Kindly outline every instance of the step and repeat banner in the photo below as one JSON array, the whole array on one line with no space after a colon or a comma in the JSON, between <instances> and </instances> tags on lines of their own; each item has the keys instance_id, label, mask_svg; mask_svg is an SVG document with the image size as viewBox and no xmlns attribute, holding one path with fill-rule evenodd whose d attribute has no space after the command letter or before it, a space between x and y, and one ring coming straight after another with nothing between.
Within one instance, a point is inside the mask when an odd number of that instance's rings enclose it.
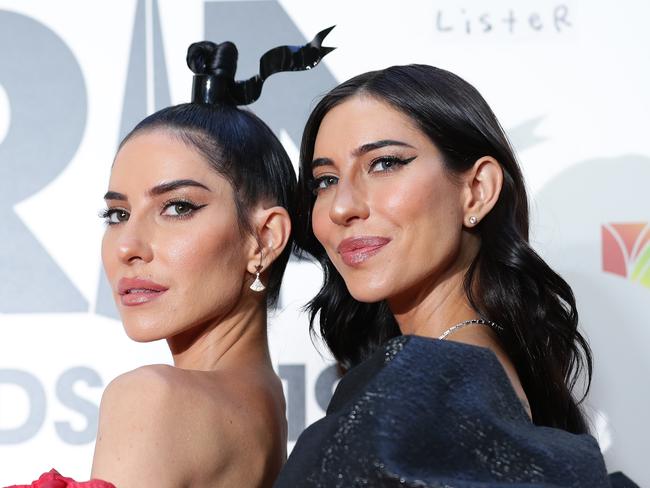
<instances>
[{"instance_id":1,"label":"step and repeat banner","mask_svg":"<svg viewBox=\"0 0 650 488\"><path fill-rule=\"evenodd\" d=\"M396 64L425 63L451 70L474 84L489 102L515 145L531 193L533 246L571 283L578 300L582 327L593 347L596 370L587 408L610 470L623 469L643 486L650 485L647 450L650 397L650 209L647 190L650 179L650 59L648 55L650 4L628 0L609 2L529 0L517 1L350 1L66 0L0 0L0 485L27 481L51 467L80 480L89 476L101 393L111 378L138 366L172 361L165 343L139 344L131 342L123 331L101 268L99 249L104 227L97 215L102 208L112 160L119 140L139 120L161 107L189 100L192 76L185 64L186 47L196 40L235 41L240 51L239 80L257 74L259 55L275 45L305 43L323 28L337 24L324 45L338 46L314 71L275 75L267 81L261 100L249 107L271 125L296 163L302 126L319 95L355 74ZM278 310L272 314L269 327L272 353L288 402L289 449L303 428L322 416L337 380L332 361L320 341L310 338L303 306L317 291L322 275L313 263L290 261Z\"/></svg>"}]
</instances>

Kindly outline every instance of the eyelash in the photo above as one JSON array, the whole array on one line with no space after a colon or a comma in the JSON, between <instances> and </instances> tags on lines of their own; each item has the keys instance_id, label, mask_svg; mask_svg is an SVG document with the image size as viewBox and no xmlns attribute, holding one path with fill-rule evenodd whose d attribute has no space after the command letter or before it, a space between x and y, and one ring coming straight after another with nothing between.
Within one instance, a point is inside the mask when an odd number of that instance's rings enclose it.
<instances>
[{"instance_id":1,"label":"eyelash","mask_svg":"<svg viewBox=\"0 0 650 488\"><path fill-rule=\"evenodd\" d=\"M337 179L337 177L330 175L323 175L313 179L309 183L310 189L312 193L316 196L320 191L328 188L332 184L328 184L327 187L321 188L320 185L324 182L329 179Z\"/></svg>"},{"instance_id":2,"label":"eyelash","mask_svg":"<svg viewBox=\"0 0 650 488\"><path fill-rule=\"evenodd\" d=\"M188 200L178 199L166 201L162 206L161 215L174 219L180 219L182 220L191 218L196 211L206 206L206 204L202 205L198 205ZM108 208L100 212L99 216L104 219L106 224L109 226L117 225L128 220L129 211L122 208L116 207L114 208ZM186 205L189 209L187 213L172 215L164 215L165 210L175 205ZM111 222L110 218L119 212L123 212L127 214L127 218L124 220L116 222Z\"/></svg>"},{"instance_id":3,"label":"eyelash","mask_svg":"<svg viewBox=\"0 0 650 488\"><path fill-rule=\"evenodd\" d=\"M172 206L181 204L189 207L188 213L171 216L165 216L170 218L179 219L186 219L191 218L196 211L206 206L206 204L200 205L193 203L192 201L180 199L173 199L166 202L163 206L163 212Z\"/></svg>"},{"instance_id":4,"label":"eyelash","mask_svg":"<svg viewBox=\"0 0 650 488\"><path fill-rule=\"evenodd\" d=\"M395 171L413 161L417 157L413 157L404 159L394 156L382 156L371 160L368 169L368 173L373 173L372 169L378 164L383 162L384 163L388 162L395 165L376 172L379 173L386 173ZM335 176L325 174L310 181L311 192L316 195L322 190L329 188L333 184L329 184L323 188L319 186L328 179L339 179Z\"/></svg>"},{"instance_id":5,"label":"eyelash","mask_svg":"<svg viewBox=\"0 0 650 488\"><path fill-rule=\"evenodd\" d=\"M388 162L398 165L383 170L380 172L388 172L397 170L399 167L404 166L409 163L415 159L415 157L404 159L394 156L383 156L375 159L371 161L369 167L369 171L378 164L384 162ZM389 169L393 167L395 169Z\"/></svg>"},{"instance_id":6,"label":"eyelash","mask_svg":"<svg viewBox=\"0 0 650 488\"><path fill-rule=\"evenodd\" d=\"M121 222L111 222L110 219L111 217L119 212L125 212L128 216L129 212L122 208L114 207L116 208L108 208L103 210L99 212L99 217L103 219L106 225L111 226L117 224Z\"/></svg>"}]
</instances>

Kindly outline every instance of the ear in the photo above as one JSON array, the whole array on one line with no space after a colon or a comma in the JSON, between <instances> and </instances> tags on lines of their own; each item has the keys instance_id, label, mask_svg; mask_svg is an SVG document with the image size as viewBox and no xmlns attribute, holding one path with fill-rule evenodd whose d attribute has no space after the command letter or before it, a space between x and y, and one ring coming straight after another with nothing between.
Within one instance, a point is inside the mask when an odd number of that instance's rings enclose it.
<instances>
[{"instance_id":1,"label":"ear","mask_svg":"<svg viewBox=\"0 0 650 488\"><path fill-rule=\"evenodd\" d=\"M496 159L490 156L486 156L477 160L471 169L466 172L463 176L464 185L463 200L463 223L465 227L470 228L475 227L492 209L498 200L501 190L503 182L503 171L501 166Z\"/></svg>"},{"instance_id":2,"label":"ear","mask_svg":"<svg viewBox=\"0 0 650 488\"><path fill-rule=\"evenodd\" d=\"M254 234L253 238L254 242L250 249L250 254L247 269L249 273L254 274L261 262L262 269L259 272L265 271L276 258L282 253L288 242L291 230L291 220L287 211L284 207L276 206L266 208L260 207L256 210L254 210L251 219Z\"/></svg>"}]
</instances>

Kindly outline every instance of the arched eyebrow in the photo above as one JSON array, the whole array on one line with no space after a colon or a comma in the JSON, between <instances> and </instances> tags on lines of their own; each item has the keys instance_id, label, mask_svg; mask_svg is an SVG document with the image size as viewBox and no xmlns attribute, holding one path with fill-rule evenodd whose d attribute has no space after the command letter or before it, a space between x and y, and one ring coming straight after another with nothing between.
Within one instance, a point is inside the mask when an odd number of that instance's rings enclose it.
<instances>
[{"instance_id":1,"label":"arched eyebrow","mask_svg":"<svg viewBox=\"0 0 650 488\"><path fill-rule=\"evenodd\" d=\"M413 148L413 146L402 141L388 139L386 139L364 144L353 150L351 154L355 157L359 157L374 150L389 146L397 146ZM312 161L311 168L313 169L319 166L333 165L333 161L329 158L317 158Z\"/></svg>"},{"instance_id":2,"label":"arched eyebrow","mask_svg":"<svg viewBox=\"0 0 650 488\"><path fill-rule=\"evenodd\" d=\"M320 166L324 166L333 165L333 161L329 158L318 158L313 160L311 164L311 168L313 169Z\"/></svg>"},{"instance_id":3,"label":"arched eyebrow","mask_svg":"<svg viewBox=\"0 0 650 488\"><path fill-rule=\"evenodd\" d=\"M399 146L413 148L410 144L400 141L387 139L364 144L353 151L352 154L353 156L358 157L367 153L374 150L385 147L390 146Z\"/></svg>"},{"instance_id":4,"label":"arched eyebrow","mask_svg":"<svg viewBox=\"0 0 650 488\"><path fill-rule=\"evenodd\" d=\"M188 179L182 179L180 180L176 180L160 184L152 188L148 192L150 196L156 196L173 191L174 190L185 187L196 187L204 189L211 192L210 188L203 184L194 180Z\"/></svg>"},{"instance_id":5,"label":"arched eyebrow","mask_svg":"<svg viewBox=\"0 0 650 488\"><path fill-rule=\"evenodd\" d=\"M104 200L111 200L126 201L128 200L127 196L121 193L113 191L108 191L104 196Z\"/></svg>"},{"instance_id":6,"label":"arched eyebrow","mask_svg":"<svg viewBox=\"0 0 650 488\"><path fill-rule=\"evenodd\" d=\"M211 192L210 188L203 184L194 180L188 179L181 179L163 183L152 188L147 192L151 196L158 196L175 190L180 188L189 187L196 187L204 189ZM121 193L113 191L108 191L104 196L104 200L109 200L128 201L128 197Z\"/></svg>"}]
</instances>

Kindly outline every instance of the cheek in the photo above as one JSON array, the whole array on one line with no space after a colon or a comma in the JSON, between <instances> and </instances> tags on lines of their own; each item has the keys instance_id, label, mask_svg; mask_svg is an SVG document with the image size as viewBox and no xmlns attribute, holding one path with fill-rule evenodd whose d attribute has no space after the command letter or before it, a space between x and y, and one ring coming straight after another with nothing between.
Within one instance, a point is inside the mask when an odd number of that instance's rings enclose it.
<instances>
[{"instance_id":1,"label":"cheek","mask_svg":"<svg viewBox=\"0 0 650 488\"><path fill-rule=\"evenodd\" d=\"M440 272L447 268L457 257L460 251L462 232L462 209L453 193L443 191L431 195L426 199L419 201L418 211L414 210L415 204L411 210L413 212L407 225L407 235L410 236L413 261L412 263L418 267L425 273ZM405 219L410 217L404 216Z\"/></svg>"},{"instance_id":2,"label":"cheek","mask_svg":"<svg viewBox=\"0 0 650 488\"><path fill-rule=\"evenodd\" d=\"M327 248L326 238L329 234L328 229L332 223L329 217L329 206L327 205L324 197L319 197L315 203L312 212L312 219L311 224L313 233L317 239L323 246Z\"/></svg>"},{"instance_id":3,"label":"cheek","mask_svg":"<svg viewBox=\"0 0 650 488\"><path fill-rule=\"evenodd\" d=\"M172 269L180 276L184 276L193 285L200 286L207 278L212 282L216 279L226 281L230 279L236 280L244 267L243 260L243 242L238 230L228 229L198 229L198 231L190 232L181 237L174 235L165 245L166 259Z\"/></svg>"},{"instance_id":4,"label":"cheek","mask_svg":"<svg viewBox=\"0 0 650 488\"><path fill-rule=\"evenodd\" d=\"M412 223L424 227L422 231L432 229L439 231L455 229L462 220L461 192L459 188L438 171L419 171L390 188L386 188L378 195L378 203L385 211L386 215L391 215L392 219L404 226L408 226Z\"/></svg>"},{"instance_id":5,"label":"cheek","mask_svg":"<svg viewBox=\"0 0 650 488\"><path fill-rule=\"evenodd\" d=\"M429 221L433 231L439 234L457 233L462 227L462 219L463 213L461 201L460 192L456 187L449 185L440 185L436 190L425 197L420 197L420 202L422 210L422 215L429 215Z\"/></svg>"},{"instance_id":6,"label":"cheek","mask_svg":"<svg viewBox=\"0 0 650 488\"><path fill-rule=\"evenodd\" d=\"M383 216L396 231L396 248L399 252L386 257L386 268L396 269L398 279L418 280L425 274L439 271L449 265L459 251L462 226L462 211L460 189L451 182L431 174L420 174L418 179L408 178L379 194L375 203L375 209L380 208Z\"/></svg>"},{"instance_id":7,"label":"cheek","mask_svg":"<svg viewBox=\"0 0 650 488\"><path fill-rule=\"evenodd\" d=\"M384 215L390 215L392 220L399 224L404 225L425 213L428 203L421 192L417 187L413 189L412 185L401 185L400 187L392 188L387 191L380 192L374 206L377 209L382 208Z\"/></svg>"},{"instance_id":8,"label":"cheek","mask_svg":"<svg viewBox=\"0 0 650 488\"><path fill-rule=\"evenodd\" d=\"M237 230L228 233L224 233L207 235L193 245L195 252L184 257L183 261L189 261L191 268L187 269L190 275L186 275L191 288L187 290L190 294L189 299L194 301L194 312L202 316L219 316L230 310L240 300L245 280L248 275L246 270L247 260L244 240Z\"/></svg>"},{"instance_id":9,"label":"cheek","mask_svg":"<svg viewBox=\"0 0 650 488\"><path fill-rule=\"evenodd\" d=\"M421 212L428 208L437 206L453 197L450 191L453 185L444 175L438 163L425 158L417 166L404 168L403 173L397 172L393 178L387 178L379 187L380 197L387 207L399 209L406 213L412 214L416 212Z\"/></svg>"},{"instance_id":10,"label":"cheek","mask_svg":"<svg viewBox=\"0 0 650 488\"><path fill-rule=\"evenodd\" d=\"M117 260L117 251L115 248L115 239L110 229L107 228L102 239L101 250L101 257L104 270L110 282L115 269L115 265Z\"/></svg>"}]
</instances>

